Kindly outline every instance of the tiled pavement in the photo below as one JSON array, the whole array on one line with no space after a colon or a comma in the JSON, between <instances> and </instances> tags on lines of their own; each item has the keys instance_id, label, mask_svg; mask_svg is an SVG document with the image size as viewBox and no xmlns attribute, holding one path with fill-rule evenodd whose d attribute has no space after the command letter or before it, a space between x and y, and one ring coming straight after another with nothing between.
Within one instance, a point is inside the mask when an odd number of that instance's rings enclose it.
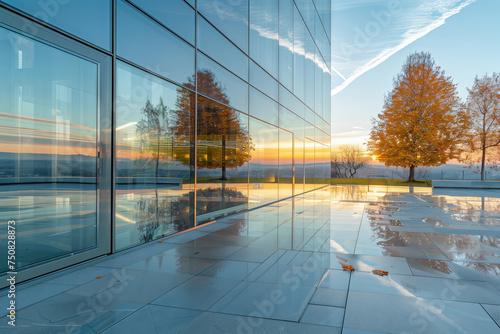
<instances>
[{"instance_id":1,"label":"tiled pavement","mask_svg":"<svg viewBox=\"0 0 500 334\"><path fill-rule=\"evenodd\" d=\"M19 285L16 300L20 308L15 331L2 322L0 332L41 333L330 333L357 334L380 333L500 333L500 194L493 190L433 190L426 188L344 186L324 189L255 210L223 218L212 224L156 242ZM371 272L376 269L390 272L388 276L378 276ZM341 264L352 265L356 272L342 271ZM6 305L6 296L1 296L0 305Z\"/></svg>"}]
</instances>

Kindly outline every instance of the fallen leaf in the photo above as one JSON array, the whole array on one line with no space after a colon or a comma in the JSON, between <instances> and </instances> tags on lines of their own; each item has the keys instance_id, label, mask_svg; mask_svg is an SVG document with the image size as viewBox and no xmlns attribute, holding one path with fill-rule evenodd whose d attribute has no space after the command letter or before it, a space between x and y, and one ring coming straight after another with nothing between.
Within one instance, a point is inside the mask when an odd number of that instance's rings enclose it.
<instances>
[{"instance_id":1,"label":"fallen leaf","mask_svg":"<svg viewBox=\"0 0 500 334\"><path fill-rule=\"evenodd\" d=\"M342 265L342 269L344 270L355 271L355 270L352 265Z\"/></svg>"},{"instance_id":2,"label":"fallen leaf","mask_svg":"<svg viewBox=\"0 0 500 334\"><path fill-rule=\"evenodd\" d=\"M387 271L377 270L373 270L372 273L376 275L382 276L386 276L390 273Z\"/></svg>"}]
</instances>

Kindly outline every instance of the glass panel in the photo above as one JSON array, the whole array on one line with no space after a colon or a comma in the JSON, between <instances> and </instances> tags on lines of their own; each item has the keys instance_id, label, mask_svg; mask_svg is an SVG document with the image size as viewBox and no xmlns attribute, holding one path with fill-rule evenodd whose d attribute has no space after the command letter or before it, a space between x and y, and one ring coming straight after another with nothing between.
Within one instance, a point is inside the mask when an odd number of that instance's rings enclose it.
<instances>
[{"instance_id":1,"label":"glass panel","mask_svg":"<svg viewBox=\"0 0 500 334\"><path fill-rule=\"evenodd\" d=\"M304 160L305 176L305 180L304 191L309 191L314 189L314 182L315 184L314 175L314 148L315 146L313 141L307 138L306 137L304 144L305 144L304 149L305 149Z\"/></svg>"},{"instance_id":2,"label":"glass panel","mask_svg":"<svg viewBox=\"0 0 500 334\"><path fill-rule=\"evenodd\" d=\"M287 90L287 89L280 85L279 88L280 99L280 103L301 117L304 117L305 109L305 105L294 95Z\"/></svg>"},{"instance_id":3,"label":"glass panel","mask_svg":"<svg viewBox=\"0 0 500 334\"><path fill-rule=\"evenodd\" d=\"M294 155L293 153L294 161L294 194L301 194L304 190L304 171L305 173L304 164L304 141L299 139L295 138L294 143Z\"/></svg>"},{"instance_id":4,"label":"glass panel","mask_svg":"<svg viewBox=\"0 0 500 334\"><path fill-rule=\"evenodd\" d=\"M278 200L278 163L279 139L278 128L250 117L250 137L252 140L254 150L250 153L249 178L250 185L249 198L249 207L257 207Z\"/></svg>"},{"instance_id":5,"label":"glass panel","mask_svg":"<svg viewBox=\"0 0 500 334\"><path fill-rule=\"evenodd\" d=\"M271 76L262 69L262 68L252 61L250 61L250 84L251 84L258 89L263 92L276 101L278 101L278 92L279 94L278 86L278 82Z\"/></svg>"},{"instance_id":6,"label":"glass panel","mask_svg":"<svg viewBox=\"0 0 500 334\"><path fill-rule=\"evenodd\" d=\"M321 18L322 23L329 39L331 39L331 0L315 0L315 2L316 8Z\"/></svg>"},{"instance_id":7,"label":"glass panel","mask_svg":"<svg viewBox=\"0 0 500 334\"><path fill-rule=\"evenodd\" d=\"M279 126L284 129L293 132L295 137L302 139L304 138L304 123L303 119L299 117L284 107L280 106L279 109Z\"/></svg>"},{"instance_id":8,"label":"glass panel","mask_svg":"<svg viewBox=\"0 0 500 334\"><path fill-rule=\"evenodd\" d=\"M278 30L278 0L252 0L250 3L250 56L268 72L277 79L278 77L278 49L279 45Z\"/></svg>"},{"instance_id":9,"label":"glass panel","mask_svg":"<svg viewBox=\"0 0 500 334\"><path fill-rule=\"evenodd\" d=\"M248 57L231 43L229 40L219 33L216 29L200 16L198 16L198 48L212 58L237 75L244 80L248 82Z\"/></svg>"},{"instance_id":10,"label":"glass panel","mask_svg":"<svg viewBox=\"0 0 500 334\"><path fill-rule=\"evenodd\" d=\"M210 221L219 215L240 210L247 209L248 197L248 159L252 144L248 132L248 116L204 97L198 95L197 114L197 166L198 170L196 200L197 222ZM212 81L213 89L217 89L216 83Z\"/></svg>"},{"instance_id":11,"label":"glass panel","mask_svg":"<svg viewBox=\"0 0 500 334\"><path fill-rule=\"evenodd\" d=\"M208 96L222 103L233 107L248 114L248 84L207 57L201 53L198 53L198 92Z\"/></svg>"},{"instance_id":12,"label":"glass panel","mask_svg":"<svg viewBox=\"0 0 500 334\"><path fill-rule=\"evenodd\" d=\"M250 115L270 123L278 126L278 103L274 101L268 97L252 87L250 87Z\"/></svg>"},{"instance_id":13,"label":"glass panel","mask_svg":"<svg viewBox=\"0 0 500 334\"><path fill-rule=\"evenodd\" d=\"M314 139L314 126L309 123L310 122L305 121L305 136L311 140Z\"/></svg>"},{"instance_id":14,"label":"glass panel","mask_svg":"<svg viewBox=\"0 0 500 334\"><path fill-rule=\"evenodd\" d=\"M285 131L280 129L279 134L279 198L282 199L293 195L293 137L292 133Z\"/></svg>"},{"instance_id":15,"label":"glass panel","mask_svg":"<svg viewBox=\"0 0 500 334\"><path fill-rule=\"evenodd\" d=\"M189 208L193 203L193 193L189 184L191 160L190 141L193 120L191 115L195 100L194 93L153 76L119 61L117 65L116 158L116 248L121 249L162 237L193 226Z\"/></svg>"},{"instance_id":16,"label":"glass panel","mask_svg":"<svg viewBox=\"0 0 500 334\"><path fill-rule=\"evenodd\" d=\"M324 90L323 83L323 72L324 64L317 48L315 48L315 61L316 59L315 68L315 73L314 80L316 89L314 90L315 94L315 101L314 110L318 113L323 113L323 94Z\"/></svg>"},{"instance_id":17,"label":"glass panel","mask_svg":"<svg viewBox=\"0 0 500 334\"><path fill-rule=\"evenodd\" d=\"M166 2L162 0L130 0L134 3L147 12L160 22L162 23L183 38L194 45L195 41L195 10L182 0L170 0Z\"/></svg>"},{"instance_id":18,"label":"glass panel","mask_svg":"<svg viewBox=\"0 0 500 334\"><path fill-rule=\"evenodd\" d=\"M300 100L304 101L305 93L305 37L306 29L303 21L297 9L295 7L294 12L294 72L293 70L294 78L294 85L293 92Z\"/></svg>"},{"instance_id":19,"label":"glass panel","mask_svg":"<svg viewBox=\"0 0 500 334\"><path fill-rule=\"evenodd\" d=\"M97 246L97 228L96 199L97 181L96 174L98 65L83 59L4 29L0 28L0 97L3 106L0 115L0 227L5 233L0 233L0 249L7 249L7 222L14 219L18 246L16 251L17 267L24 267L35 263ZM7 260L0 263L0 272L7 272Z\"/></svg>"},{"instance_id":20,"label":"glass panel","mask_svg":"<svg viewBox=\"0 0 500 334\"><path fill-rule=\"evenodd\" d=\"M326 115L326 118L331 119L331 74L327 71L323 73L323 90L324 88L323 95L323 114Z\"/></svg>"},{"instance_id":21,"label":"glass panel","mask_svg":"<svg viewBox=\"0 0 500 334\"><path fill-rule=\"evenodd\" d=\"M294 36L293 37L294 30L293 21L294 5L293 0L279 0L279 82L290 90L293 90L293 68Z\"/></svg>"},{"instance_id":22,"label":"glass panel","mask_svg":"<svg viewBox=\"0 0 500 334\"><path fill-rule=\"evenodd\" d=\"M306 85L305 86L305 98L304 102L311 108L315 107L314 103L315 101L315 64L316 58L315 51L316 47L314 43L310 34L306 32L306 37L305 74Z\"/></svg>"},{"instance_id":23,"label":"glass panel","mask_svg":"<svg viewBox=\"0 0 500 334\"><path fill-rule=\"evenodd\" d=\"M45 22L57 27L107 50L111 50L111 0L92 0L50 1L18 0L3 0L1 1L19 9Z\"/></svg>"},{"instance_id":24,"label":"glass panel","mask_svg":"<svg viewBox=\"0 0 500 334\"><path fill-rule=\"evenodd\" d=\"M240 0L236 1L232 0L220 0L216 1L212 0L198 0L198 10L206 18L242 50L247 53L248 51L248 0Z\"/></svg>"},{"instance_id":25,"label":"glass panel","mask_svg":"<svg viewBox=\"0 0 500 334\"><path fill-rule=\"evenodd\" d=\"M315 11L314 7L313 2L312 0L295 0L295 2L300 11L301 14L310 30L313 30L314 26L314 15Z\"/></svg>"},{"instance_id":26,"label":"glass panel","mask_svg":"<svg viewBox=\"0 0 500 334\"><path fill-rule=\"evenodd\" d=\"M176 82L181 83L185 82L194 72L194 48L180 39L160 25L155 22L129 4L123 1L118 1L118 7L117 52L119 57L123 57L135 63Z\"/></svg>"}]
</instances>

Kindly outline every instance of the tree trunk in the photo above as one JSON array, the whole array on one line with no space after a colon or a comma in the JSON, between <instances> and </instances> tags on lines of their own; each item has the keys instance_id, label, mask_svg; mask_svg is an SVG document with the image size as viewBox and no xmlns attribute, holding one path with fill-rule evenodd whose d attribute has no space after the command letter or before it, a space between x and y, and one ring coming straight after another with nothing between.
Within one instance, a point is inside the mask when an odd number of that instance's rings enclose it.
<instances>
[{"instance_id":1,"label":"tree trunk","mask_svg":"<svg viewBox=\"0 0 500 334\"><path fill-rule=\"evenodd\" d=\"M226 175L226 140L225 135L222 135L222 178L220 179L225 180L227 180Z\"/></svg>"},{"instance_id":2,"label":"tree trunk","mask_svg":"<svg viewBox=\"0 0 500 334\"><path fill-rule=\"evenodd\" d=\"M160 143L158 140L157 151L156 163L155 170L155 181L156 183L156 179L158 175L159 164L160 154Z\"/></svg>"},{"instance_id":3,"label":"tree trunk","mask_svg":"<svg viewBox=\"0 0 500 334\"><path fill-rule=\"evenodd\" d=\"M159 205L158 188L156 184L155 187L155 195L156 199L155 208L155 220L154 224L159 226L159 220L160 222L159 215ZM154 231L151 237L151 238L151 240L154 233Z\"/></svg>"},{"instance_id":4,"label":"tree trunk","mask_svg":"<svg viewBox=\"0 0 500 334\"><path fill-rule=\"evenodd\" d=\"M481 170L481 181L484 181L485 179L485 165L486 149L483 144L482 153Z\"/></svg>"},{"instance_id":5,"label":"tree trunk","mask_svg":"<svg viewBox=\"0 0 500 334\"><path fill-rule=\"evenodd\" d=\"M415 182L415 166L410 166L410 168L408 182Z\"/></svg>"}]
</instances>

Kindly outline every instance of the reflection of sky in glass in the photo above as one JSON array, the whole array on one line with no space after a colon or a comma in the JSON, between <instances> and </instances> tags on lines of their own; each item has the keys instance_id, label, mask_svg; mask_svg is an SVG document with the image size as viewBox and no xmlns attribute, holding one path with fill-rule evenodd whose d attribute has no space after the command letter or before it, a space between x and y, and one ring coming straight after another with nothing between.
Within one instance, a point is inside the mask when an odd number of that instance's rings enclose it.
<instances>
[{"instance_id":1,"label":"reflection of sky in glass","mask_svg":"<svg viewBox=\"0 0 500 334\"><path fill-rule=\"evenodd\" d=\"M277 126L278 124L278 103L274 101L268 97L252 87L250 89L250 115L258 118Z\"/></svg>"},{"instance_id":2,"label":"reflection of sky in glass","mask_svg":"<svg viewBox=\"0 0 500 334\"><path fill-rule=\"evenodd\" d=\"M247 67L248 60L247 56L239 50L228 40L223 36L205 20L201 17L199 17L198 24L198 48L212 58L226 67L241 78L247 81L248 79L248 65Z\"/></svg>"},{"instance_id":3,"label":"reflection of sky in glass","mask_svg":"<svg viewBox=\"0 0 500 334\"><path fill-rule=\"evenodd\" d=\"M117 149L116 154L117 158L122 158L135 159L141 156L149 156L148 152L141 151L139 145L139 139L136 132L137 124L142 117L141 109L145 106L148 100L156 107L162 98L169 111L175 108L175 104L177 97L177 86L146 73L119 61L117 68L117 114L116 127Z\"/></svg>"},{"instance_id":4,"label":"reflection of sky in glass","mask_svg":"<svg viewBox=\"0 0 500 334\"><path fill-rule=\"evenodd\" d=\"M194 48L180 39L160 25L135 9L129 4L120 0L118 4L117 23L118 27L117 32L117 51L118 55L132 61L161 75L180 83L184 83L194 72Z\"/></svg>"},{"instance_id":5,"label":"reflection of sky in glass","mask_svg":"<svg viewBox=\"0 0 500 334\"><path fill-rule=\"evenodd\" d=\"M274 77L278 77L278 1L258 0L254 0L250 2L250 55Z\"/></svg>"},{"instance_id":6,"label":"reflection of sky in glass","mask_svg":"<svg viewBox=\"0 0 500 334\"><path fill-rule=\"evenodd\" d=\"M5 225L8 220L15 219L19 243L23 245L16 251L19 256L16 266L21 267L96 246L97 241L96 224L96 169L98 68L96 64L5 29L0 28L0 83L0 195L0 228L7 230ZM5 234L0 240L0 247L7 249ZM1 264L0 271L7 270Z\"/></svg>"},{"instance_id":7,"label":"reflection of sky in glass","mask_svg":"<svg viewBox=\"0 0 500 334\"><path fill-rule=\"evenodd\" d=\"M136 4L155 18L186 40L194 45L195 33L195 11L182 0L168 0L168 6L164 6L165 1L161 0L132 0L132 2Z\"/></svg>"},{"instance_id":8,"label":"reflection of sky in glass","mask_svg":"<svg viewBox=\"0 0 500 334\"><path fill-rule=\"evenodd\" d=\"M69 176L83 173L70 170L68 159L82 158L86 156L96 156L97 90L97 65L46 45L21 36L1 28L0 33L0 62L7 65L0 68L0 97L3 102L0 111L0 137L2 161L12 161L2 165L0 177L25 176ZM82 163L91 163L91 160L82 160ZM64 159L65 163L57 164Z\"/></svg>"},{"instance_id":9,"label":"reflection of sky in glass","mask_svg":"<svg viewBox=\"0 0 500 334\"><path fill-rule=\"evenodd\" d=\"M4 2L57 27L79 37L89 41L107 50L111 50L111 0L60 1L44 1L22 0L1 0Z\"/></svg>"},{"instance_id":10,"label":"reflection of sky in glass","mask_svg":"<svg viewBox=\"0 0 500 334\"><path fill-rule=\"evenodd\" d=\"M209 0L198 0L198 11L204 16L241 49L246 53L248 50L248 0L221 0L217 1Z\"/></svg>"}]
</instances>

